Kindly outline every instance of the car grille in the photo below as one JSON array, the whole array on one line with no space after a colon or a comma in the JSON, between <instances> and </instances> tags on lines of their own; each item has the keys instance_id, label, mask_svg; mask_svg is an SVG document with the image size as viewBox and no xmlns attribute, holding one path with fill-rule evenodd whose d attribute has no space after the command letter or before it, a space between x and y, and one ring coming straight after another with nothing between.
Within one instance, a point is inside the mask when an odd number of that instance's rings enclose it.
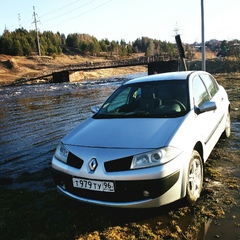
<instances>
[{"instance_id":1,"label":"car grille","mask_svg":"<svg viewBox=\"0 0 240 240\"><path fill-rule=\"evenodd\" d=\"M71 166L79 169L81 168L83 164L83 160L79 158L70 152L69 152L67 160L67 164Z\"/></svg>"},{"instance_id":2,"label":"car grille","mask_svg":"<svg viewBox=\"0 0 240 240\"><path fill-rule=\"evenodd\" d=\"M108 172L112 172L123 171L129 170L131 165L132 160L132 156L130 157L128 157L115 160L109 161L104 163L105 170Z\"/></svg>"},{"instance_id":3,"label":"car grille","mask_svg":"<svg viewBox=\"0 0 240 240\"><path fill-rule=\"evenodd\" d=\"M105 170L108 172L112 172L123 171L129 170L131 165L132 160L132 156L130 157L128 157L114 160L110 161L104 163ZM76 168L80 169L82 166L84 162L83 160L70 152L69 153L67 160L67 164L75 168Z\"/></svg>"}]
</instances>

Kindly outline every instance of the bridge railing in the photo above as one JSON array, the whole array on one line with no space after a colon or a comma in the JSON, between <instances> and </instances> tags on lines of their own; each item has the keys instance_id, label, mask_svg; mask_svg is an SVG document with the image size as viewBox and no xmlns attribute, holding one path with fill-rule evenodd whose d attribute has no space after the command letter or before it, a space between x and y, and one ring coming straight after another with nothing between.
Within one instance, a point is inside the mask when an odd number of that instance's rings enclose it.
<instances>
[{"instance_id":1,"label":"bridge railing","mask_svg":"<svg viewBox=\"0 0 240 240\"><path fill-rule=\"evenodd\" d=\"M120 67L128 66L141 65L146 65L151 62L155 62L160 61L163 59L163 56L152 56L150 57L142 57L124 60L118 60L99 62L92 62L92 61L84 63L76 64L66 65L61 68L61 70L65 70L74 71L97 69L103 68Z\"/></svg>"}]
</instances>

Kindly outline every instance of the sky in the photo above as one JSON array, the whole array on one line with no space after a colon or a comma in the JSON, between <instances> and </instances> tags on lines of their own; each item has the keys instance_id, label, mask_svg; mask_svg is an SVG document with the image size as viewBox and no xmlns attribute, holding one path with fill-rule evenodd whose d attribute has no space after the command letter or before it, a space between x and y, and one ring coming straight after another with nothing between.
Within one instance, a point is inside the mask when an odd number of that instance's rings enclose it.
<instances>
[{"instance_id":1,"label":"sky","mask_svg":"<svg viewBox=\"0 0 240 240\"><path fill-rule=\"evenodd\" d=\"M239 20L240 0L40 0L0 0L0 35L2 35L5 29L13 31L21 27L29 31L35 29L34 18L34 11L35 13L37 27L40 32L46 31L59 32L66 35L73 33L88 34L95 37L99 40L104 39L119 41L123 39L128 43L134 41L138 38L145 37L170 42L175 42L175 35L180 34L183 43L201 42L202 38L202 26L201 1L203 1L204 11L204 32L205 42L212 39L223 40L227 40L240 39L240 24Z\"/></svg>"}]
</instances>

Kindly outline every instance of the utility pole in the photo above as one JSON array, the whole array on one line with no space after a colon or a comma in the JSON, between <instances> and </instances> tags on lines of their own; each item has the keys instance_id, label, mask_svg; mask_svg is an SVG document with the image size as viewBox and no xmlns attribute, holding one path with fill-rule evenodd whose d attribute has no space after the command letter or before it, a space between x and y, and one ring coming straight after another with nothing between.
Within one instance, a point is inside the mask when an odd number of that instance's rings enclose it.
<instances>
[{"instance_id":1,"label":"utility pole","mask_svg":"<svg viewBox=\"0 0 240 240\"><path fill-rule=\"evenodd\" d=\"M37 41L38 55L41 56L41 53L39 39L38 32L37 23L38 21L36 19L35 7L33 5L33 10L34 22L32 22L36 24L35 25L36 35Z\"/></svg>"},{"instance_id":2,"label":"utility pole","mask_svg":"<svg viewBox=\"0 0 240 240\"><path fill-rule=\"evenodd\" d=\"M204 28L204 0L201 0L201 15L202 31L202 70L205 71L206 71L205 55L205 43Z\"/></svg>"},{"instance_id":3,"label":"utility pole","mask_svg":"<svg viewBox=\"0 0 240 240\"><path fill-rule=\"evenodd\" d=\"M177 23L177 21L174 29L175 30L173 30L175 34L175 36L179 35L179 29Z\"/></svg>"},{"instance_id":4,"label":"utility pole","mask_svg":"<svg viewBox=\"0 0 240 240\"><path fill-rule=\"evenodd\" d=\"M23 27L21 25L21 18L20 14L18 14L19 26L19 28Z\"/></svg>"}]
</instances>

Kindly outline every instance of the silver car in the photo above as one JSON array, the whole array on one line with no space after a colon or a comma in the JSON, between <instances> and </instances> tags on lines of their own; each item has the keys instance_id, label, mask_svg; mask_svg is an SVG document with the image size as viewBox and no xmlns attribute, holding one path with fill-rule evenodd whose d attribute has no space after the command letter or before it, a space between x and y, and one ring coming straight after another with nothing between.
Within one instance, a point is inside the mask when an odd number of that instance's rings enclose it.
<instances>
[{"instance_id":1,"label":"silver car","mask_svg":"<svg viewBox=\"0 0 240 240\"><path fill-rule=\"evenodd\" d=\"M145 208L156 207L170 203L182 198L186 198L191 203L196 201L200 196L202 190L204 167L205 163L219 138L230 136L230 103L226 92L209 73L201 71L184 71L159 74L135 79L124 83L112 94L100 108L92 107L94 115L83 122L63 138L57 148L52 160L52 169L53 177L59 191L69 197L84 202L106 206L126 208Z\"/></svg>"}]
</instances>

